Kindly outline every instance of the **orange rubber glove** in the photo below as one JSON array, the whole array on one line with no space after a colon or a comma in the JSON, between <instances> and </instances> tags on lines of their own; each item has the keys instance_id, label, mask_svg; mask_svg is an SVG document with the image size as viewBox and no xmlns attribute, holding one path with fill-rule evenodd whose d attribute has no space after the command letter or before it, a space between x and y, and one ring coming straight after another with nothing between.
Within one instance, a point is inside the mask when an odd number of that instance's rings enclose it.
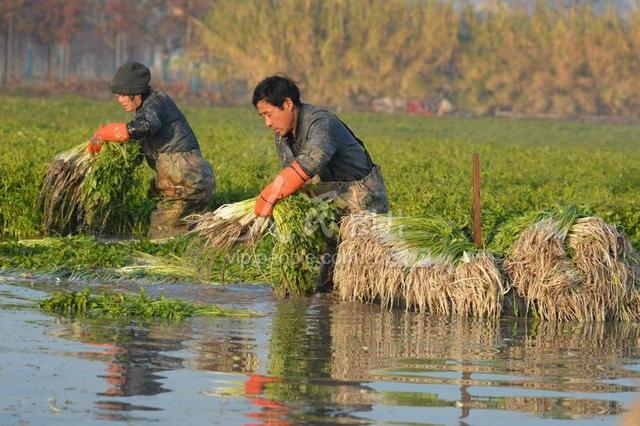
<instances>
[{"instance_id":1,"label":"orange rubber glove","mask_svg":"<svg viewBox=\"0 0 640 426\"><path fill-rule=\"evenodd\" d=\"M100 125L98 130L94 134L89 141L87 149L92 154L101 152L102 144L106 142L124 142L129 140L130 136L128 132L126 123L113 123L105 125Z\"/></svg>"},{"instance_id":2,"label":"orange rubber glove","mask_svg":"<svg viewBox=\"0 0 640 426\"><path fill-rule=\"evenodd\" d=\"M116 142L124 142L129 140L130 136L128 132L126 123L113 123L101 126L100 127L97 132L97 135L101 142L111 141Z\"/></svg>"},{"instance_id":3,"label":"orange rubber glove","mask_svg":"<svg viewBox=\"0 0 640 426\"><path fill-rule=\"evenodd\" d=\"M296 161L293 161L290 166L286 167L280 171L274 180L262 190L256 201L254 212L257 216L267 217L271 216L275 205L278 201L292 194L304 185L310 178L299 165Z\"/></svg>"},{"instance_id":4,"label":"orange rubber glove","mask_svg":"<svg viewBox=\"0 0 640 426\"><path fill-rule=\"evenodd\" d=\"M99 137L98 136L98 132L102 129L103 125L100 125L98 130L94 133L90 139L89 139L87 148L88 152L92 154L96 154L100 152L102 148L102 142L101 142Z\"/></svg>"}]
</instances>

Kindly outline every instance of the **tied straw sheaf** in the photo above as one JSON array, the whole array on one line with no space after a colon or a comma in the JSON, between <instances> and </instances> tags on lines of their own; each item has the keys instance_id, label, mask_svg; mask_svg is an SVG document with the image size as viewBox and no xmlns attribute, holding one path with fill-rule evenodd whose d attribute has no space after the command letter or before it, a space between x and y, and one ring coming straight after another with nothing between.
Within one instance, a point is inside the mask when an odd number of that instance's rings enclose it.
<instances>
[{"instance_id":1,"label":"tied straw sheaf","mask_svg":"<svg viewBox=\"0 0 640 426\"><path fill-rule=\"evenodd\" d=\"M137 218L146 216L137 210L145 208L136 192L142 179L135 171L139 164L139 149L136 143L109 143L104 145L100 155L93 155L87 152L85 144L80 144L69 150L58 154L50 164L42 183L36 206L43 216L45 234L63 234L85 231L101 234L125 235L133 233Z\"/></svg>"},{"instance_id":2,"label":"tied straw sheaf","mask_svg":"<svg viewBox=\"0 0 640 426\"><path fill-rule=\"evenodd\" d=\"M188 251L195 257L205 259L211 255L236 249L244 249L255 250L257 244L262 240L273 240L270 256L269 270L262 274L272 285L277 294L285 296L310 294L314 289L320 257L326 248L328 239L337 237L337 210L334 203L325 201L302 194L298 194L286 198L275 205L272 220L254 215L255 198L221 206L217 210L200 215L190 215L184 220L192 226L191 233L195 235L194 242Z\"/></svg>"}]
</instances>

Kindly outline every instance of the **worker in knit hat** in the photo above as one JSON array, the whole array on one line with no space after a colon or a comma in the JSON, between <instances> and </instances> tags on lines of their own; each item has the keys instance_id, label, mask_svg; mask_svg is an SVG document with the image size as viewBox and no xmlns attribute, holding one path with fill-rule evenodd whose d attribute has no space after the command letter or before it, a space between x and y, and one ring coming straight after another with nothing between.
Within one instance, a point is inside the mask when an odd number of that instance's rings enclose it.
<instances>
[{"instance_id":1,"label":"worker in knit hat","mask_svg":"<svg viewBox=\"0 0 640 426\"><path fill-rule=\"evenodd\" d=\"M168 95L150 86L151 75L147 67L137 62L128 62L120 67L114 75L111 90L124 110L133 114L132 121L101 125L88 142L88 151L98 155L103 144L109 142L123 143L132 140L138 141L149 166L157 172L150 182L150 192L159 198L156 209L151 213L149 234L151 238L162 238L187 232L187 226L179 220L189 213L207 210L215 190L215 183L211 166L203 157L196 137L184 115Z\"/></svg>"}]
</instances>

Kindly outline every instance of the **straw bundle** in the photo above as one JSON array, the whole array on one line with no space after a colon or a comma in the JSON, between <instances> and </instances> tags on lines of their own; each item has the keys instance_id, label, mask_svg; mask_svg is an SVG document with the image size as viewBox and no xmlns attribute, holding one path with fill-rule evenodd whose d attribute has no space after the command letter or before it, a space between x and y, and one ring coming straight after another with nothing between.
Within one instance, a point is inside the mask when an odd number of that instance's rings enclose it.
<instances>
[{"instance_id":1,"label":"straw bundle","mask_svg":"<svg viewBox=\"0 0 640 426\"><path fill-rule=\"evenodd\" d=\"M402 285L404 281L406 273L406 269L404 261L398 259L398 257L391 254L386 250L378 254L378 259L376 267L372 270L377 273L372 283L373 285L373 296L378 299L382 307L390 310L395 306L403 302Z\"/></svg>"},{"instance_id":2,"label":"straw bundle","mask_svg":"<svg viewBox=\"0 0 640 426\"><path fill-rule=\"evenodd\" d=\"M433 314L447 316L451 315L454 310L451 297L449 284L455 280L455 268L450 263L441 263L428 266L415 266L409 269L403 283L402 293L404 297L407 310L411 309L415 309L422 313L429 312Z\"/></svg>"},{"instance_id":3,"label":"straw bundle","mask_svg":"<svg viewBox=\"0 0 640 426\"><path fill-rule=\"evenodd\" d=\"M530 213L505 224L494 243L503 251L509 253L504 262L488 252L476 252L464 234L448 222L437 218L404 218L379 216L372 213L360 213L344 218L340 230L341 238L334 278L337 294L342 301L379 302L386 309L403 303L408 310L444 315L498 318L505 309L512 309L514 314L531 314L535 317L551 320L587 321L615 319L629 321L640 319L640 258L628 240L613 226L593 217L579 219L575 207Z\"/></svg>"},{"instance_id":4,"label":"straw bundle","mask_svg":"<svg viewBox=\"0 0 640 426\"><path fill-rule=\"evenodd\" d=\"M467 316L493 318L500 317L503 305L504 296L509 292L510 286L504 281L496 260L494 256L487 252L470 254L465 252L454 273L454 282L450 285L449 296L452 302L453 314L459 316Z\"/></svg>"},{"instance_id":5,"label":"straw bundle","mask_svg":"<svg viewBox=\"0 0 640 426\"><path fill-rule=\"evenodd\" d=\"M334 288L341 300L350 300L371 303L380 296L380 282L384 282L385 272L391 273L402 265L395 264L389 253L374 235L372 230L377 223L377 217L374 213L366 212L361 212L344 217L341 222L339 232L341 241L338 247L338 253L333 276ZM385 297L385 302L393 291L389 291Z\"/></svg>"},{"instance_id":6,"label":"straw bundle","mask_svg":"<svg viewBox=\"0 0 640 426\"><path fill-rule=\"evenodd\" d=\"M489 317L498 317L501 311L503 298L509 288L503 283L501 274L493 256L487 253L474 253L475 249L467 236L452 223L440 218L407 218L391 218L387 228L382 230L380 237L385 245L397 256L401 256L408 260L406 264L407 273L402 288L402 296L407 307L416 306L422 313L426 308L433 313L458 316Z\"/></svg>"},{"instance_id":7,"label":"straw bundle","mask_svg":"<svg viewBox=\"0 0 640 426\"><path fill-rule=\"evenodd\" d=\"M402 293L407 309L417 309L420 313L429 312L437 315L470 316L480 318L497 318L501 314L504 297L510 289L509 285L504 281L496 260L489 252L471 253L465 252L457 264L452 262L438 262L427 266L415 265L408 268L402 288Z\"/></svg>"},{"instance_id":8,"label":"straw bundle","mask_svg":"<svg viewBox=\"0 0 640 426\"><path fill-rule=\"evenodd\" d=\"M565 248L565 240L578 215L577 209L570 207L563 209L555 208L550 210L528 215L512 220L519 226L505 225L505 229L510 230L522 229L522 225L527 221L539 219L536 223L530 225L516 238L512 236L506 239L515 240L504 263L504 267L518 295L524 299L527 313L531 310L533 315L545 319L572 319L571 290L580 284L581 279L580 274L569 258Z\"/></svg>"}]
</instances>

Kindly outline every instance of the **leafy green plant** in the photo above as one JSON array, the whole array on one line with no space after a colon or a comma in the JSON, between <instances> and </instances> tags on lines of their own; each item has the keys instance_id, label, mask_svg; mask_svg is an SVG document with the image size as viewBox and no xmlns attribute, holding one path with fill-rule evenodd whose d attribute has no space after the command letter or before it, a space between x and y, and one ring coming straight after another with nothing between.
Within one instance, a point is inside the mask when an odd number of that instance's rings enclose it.
<instances>
[{"instance_id":1,"label":"leafy green plant","mask_svg":"<svg viewBox=\"0 0 640 426\"><path fill-rule=\"evenodd\" d=\"M154 205L150 200L140 199L136 191L137 187L141 185L141 176L136 171L141 160L138 143L105 143L99 155L92 157L94 160L81 185L81 194L79 200L82 210L83 229L101 234L130 235L141 217L147 217Z\"/></svg>"},{"instance_id":2,"label":"leafy green plant","mask_svg":"<svg viewBox=\"0 0 640 426\"><path fill-rule=\"evenodd\" d=\"M154 317L171 320L178 320L198 315L247 317L256 314L249 311L243 310L221 308L214 305L197 304L176 299L170 299L162 295L158 300L154 300L147 296L144 289L140 290L139 294L108 292L103 292L99 294L91 294L90 289L86 288L81 291L61 292L55 292L48 298L39 302L39 306L46 311L67 316L94 317L123 318L135 317L148 318Z\"/></svg>"},{"instance_id":3,"label":"leafy green plant","mask_svg":"<svg viewBox=\"0 0 640 426\"><path fill-rule=\"evenodd\" d=\"M507 249L512 238L498 250L496 236L511 219L559 205L574 204L624 231L636 249L640 249L640 212L637 189L640 184L640 155L636 138L640 125L591 124L543 120L467 119L343 112L339 115L365 142L374 160L382 166L393 215L446 218L466 235L471 227L470 200L471 154L480 152L482 172L482 230L488 249L497 254ZM33 208L49 162L58 152L70 150L81 135L91 135L97 122L126 120L116 103L70 98L26 98L2 96L0 106L0 240L0 266L1 270L40 271L62 277L73 276L96 277L139 264L136 252L143 252L171 263L178 263L173 255L183 259L191 240L181 238L159 244L148 241L109 243L79 235L42 243L26 243L25 238L41 238L44 234L42 213ZM253 108L215 108L187 107L185 111L199 139L203 153L215 170L218 190L214 198L214 206L252 199L278 170L278 160L273 150L271 133L256 116ZM271 254L276 241L272 235L267 235L248 253L216 254L198 264L208 281L274 282L277 268L271 268ZM158 279L152 264L133 273L138 276ZM146 199L146 186L141 182L134 190L137 201ZM154 172L148 167L138 167L135 172L146 178ZM135 214L136 229L143 229L146 218Z\"/></svg>"}]
</instances>

